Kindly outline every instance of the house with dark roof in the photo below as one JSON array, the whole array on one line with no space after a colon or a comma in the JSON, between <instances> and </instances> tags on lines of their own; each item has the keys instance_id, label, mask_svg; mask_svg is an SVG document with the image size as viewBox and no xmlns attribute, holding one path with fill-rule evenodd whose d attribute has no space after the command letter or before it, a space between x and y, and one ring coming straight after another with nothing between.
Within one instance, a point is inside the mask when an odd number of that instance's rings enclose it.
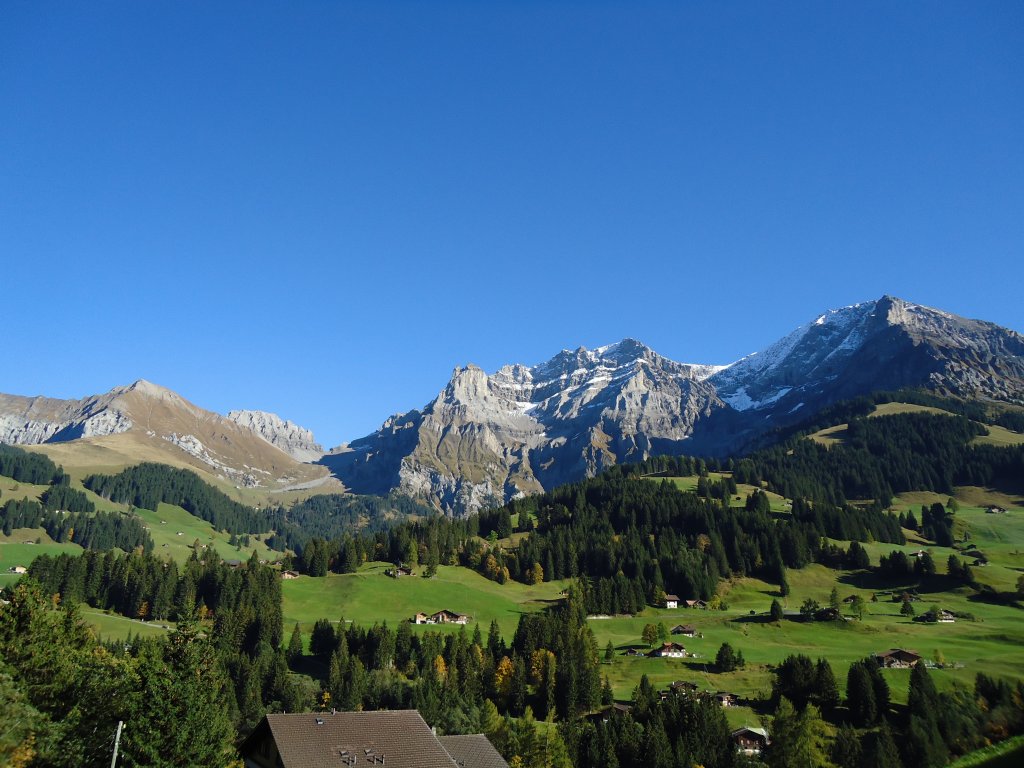
<instances>
[{"instance_id":1,"label":"house with dark roof","mask_svg":"<svg viewBox=\"0 0 1024 768\"><path fill-rule=\"evenodd\" d=\"M242 744L241 751L246 768L389 768L460 768L458 764L416 710L387 710L383 711L288 714L268 714ZM481 768L501 768L488 762ZM478 768L474 764L466 763L465 768Z\"/></svg>"},{"instance_id":2,"label":"house with dark roof","mask_svg":"<svg viewBox=\"0 0 1024 768\"><path fill-rule=\"evenodd\" d=\"M830 606L826 606L817 610L813 614L814 621L838 621L843 619L838 609L834 608Z\"/></svg>"},{"instance_id":3,"label":"house with dark roof","mask_svg":"<svg viewBox=\"0 0 1024 768\"><path fill-rule=\"evenodd\" d=\"M727 692L717 692L713 697L718 704L723 707L730 707L738 705L738 697L734 694Z\"/></svg>"},{"instance_id":4,"label":"house with dark roof","mask_svg":"<svg viewBox=\"0 0 1024 768\"><path fill-rule=\"evenodd\" d=\"M679 601L679 596L672 594L666 594L664 597L664 607L668 609L674 609L678 607Z\"/></svg>"},{"instance_id":5,"label":"house with dark roof","mask_svg":"<svg viewBox=\"0 0 1024 768\"><path fill-rule=\"evenodd\" d=\"M694 599L692 600L687 600L683 601L685 607L690 608L707 609L707 603L700 599Z\"/></svg>"},{"instance_id":6,"label":"house with dark roof","mask_svg":"<svg viewBox=\"0 0 1024 768\"><path fill-rule=\"evenodd\" d=\"M413 623L418 624L445 624L449 623L462 624L467 624L470 616L444 609L435 613L429 615L422 612L418 612L409 620Z\"/></svg>"},{"instance_id":7,"label":"house with dark roof","mask_svg":"<svg viewBox=\"0 0 1024 768\"><path fill-rule=\"evenodd\" d=\"M758 755L771 743L766 730L762 728L756 728L744 727L731 732L731 739L740 753L751 756Z\"/></svg>"},{"instance_id":8,"label":"house with dark roof","mask_svg":"<svg viewBox=\"0 0 1024 768\"><path fill-rule=\"evenodd\" d=\"M697 634L697 629L692 625L677 625L671 628L671 634L676 635L682 635L688 637L695 637Z\"/></svg>"},{"instance_id":9,"label":"house with dark roof","mask_svg":"<svg viewBox=\"0 0 1024 768\"><path fill-rule=\"evenodd\" d=\"M508 764L484 734L476 734L474 735L459 735L439 736L438 740L460 768L508 768Z\"/></svg>"},{"instance_id":10,"label":"house with dark roof","mask_svg":"<svg viewBox=\"0 0 1024 768\"><path fill-rule=\"evenodd\" d=\"M463 624L467 624L469 619L468 615L462 614L445 609L431 615L432 622L427 623L443 624L448 623Z\"/></svg>"},{"instance_id":11,"label":"house with dark roof","mask_svg":"<svg viewBox=\"0 0 1024 768\"><path fill-rule=\"evenodd\" d=\"M654 649L647 654L648 657L684 658L687 654L684 646L678 643L672 642L666 642L659 647Z\"/></svg>"},{"instance_id":12,"label":"house with dark roof","mask_svg":"<svg viewBox=\"0 0 1024 768\"><path fill-rule=\"evenodd\" d=\"M918 654L910 650L902 649L890 649L889 651L873 654L880 667L887 668L909 668L914 666L923 658Z\"/></svg>"}]
</instances>

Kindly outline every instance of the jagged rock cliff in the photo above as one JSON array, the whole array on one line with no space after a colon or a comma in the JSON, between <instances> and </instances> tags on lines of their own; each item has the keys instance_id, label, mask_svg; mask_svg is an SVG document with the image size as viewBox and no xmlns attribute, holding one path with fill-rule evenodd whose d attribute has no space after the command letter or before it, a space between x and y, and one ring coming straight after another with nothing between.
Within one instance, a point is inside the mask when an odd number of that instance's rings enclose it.
<instances>
[{"instance_id":1,"label":"jagged rock cliff","mask_svg":"<svg viewBox=\"0 0 1024 768\"><path fill-rule=\"evenodd\" d=\"M275 414L256 410L233 410L228 413L226 417L237 424L251 430L267 442L284 451L300 462L315 462L325 453L323 447L315 442L313 432L288 420L284 420Z\"/></svg>"},{"instance_id":2,"label":"jagged rock cliff","mask_svg":"<svg viewBox=\"0 0 1024 768\"><path fill-rule=\"evenodd\" d=\"M886 296L879 300L827 312L762 351L724 367L674 363L633 339L593 350L565 351L537 366L509 365L490 375L472 365L456 369L444 390L423 409L392 417L377 432L331 452L322 461L354 491L370 493L401 492L431 500L450 513L459 514L593 474L610 465L662 453L721 454L732 452L776 427L792 424L839 400L879 390L926 387L950 394L1018 402L1024 398L1024 336L989 323L962 318Z\"/></svg>"},{"instance_id":3,"label":"jagged rock cliff","mask_svg":"<svg viewBox=\"0 0 1024 768\"><path fill-rule=\"evenodd\" d=\"M324 468L302 465L251 428L194 405L172 391L144 380L118 387L106 393L76 400L0 395L0 442L30 445L69 446L59 451L58 462L74 458L73 446L93 450L87 463L91 466L109 464L115 466L147 460L189 466L241 487L279 489L325 479ZM296 426L293 431L297 435L308 434Z\"/></svg>"},{"instance_id":4,"label":"jagged rock cliff","mask_svg":"<svg viewBox=\"0 0 1024 768\"><path fill-rule=\"evenodd\" d=\"M716 368L682 364L666 359L635 340L628 339L605 348L567 350L539 366L509 365L490 376L474 365L456 369L444 390L424 410L393 417L375 434L333 452L323 460L356 492L384 493L391 489L435 500L444 509L457 514L592 474L617 462L661 452L678 452L697 421L723 406L706 380Z\"/></svg>"}]
</instances>

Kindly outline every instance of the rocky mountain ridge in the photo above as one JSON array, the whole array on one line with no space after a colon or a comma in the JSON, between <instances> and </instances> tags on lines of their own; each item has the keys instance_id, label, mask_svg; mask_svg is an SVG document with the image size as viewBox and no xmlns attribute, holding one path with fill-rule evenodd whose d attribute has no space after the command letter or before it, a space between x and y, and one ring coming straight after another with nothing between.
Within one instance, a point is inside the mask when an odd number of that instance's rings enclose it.
<instances>
[{"instance_id":1,"label":"rocky mountain ridge","mask_svg":"<svg viewBox=\"0 0 1024 768\"><path fill-rule=\"evenodd\" d=\"M241 426L251 430L267 442L282 450L300 462L313 462L319 459L325 452L322 446L316 442L312 431L302 427L289 420L281 419L277 414L256 410L233 410L226 413L226 418Z\"/></svg>"},{"instance_id":2,"label":"rocky mountain ridge","mask_svg":"<svg viewBox=\"0 0 1024 768\"><path fill-rule=\"evenodd\" d=\"M109 462L115 465L150 460L192 467L238 487L281 489L325 479L327 473L322 468L301 463L280 446L309 453L311 458L320 457L311 432L271 415L240 415L233 419L202 409L172 391L143 379L130 385L116 387L105 393L75 400L0 395L0 442L32 446L82 445L92 449L92 464Z\"/></svg>"},{"instance_id":3,"label":"rocky mountain ridge","mask_svg":"<svg viewBox=\"0 0 1024 768\"><path fill-rule=\"evenodd\" d=\"M239 487L278 490L319 488L330 472L352 492L378 494L396 491L428 501L451 514L460 514L588 476L614 464L659 454L726 455L763 442L777 429L797 424L833 402L876 391L918 387L949 395L1024 405L1024 337L1012 330L887 297L826 312L764 349L724 367L673 362L633 338L595 349L564 350L540 365L505 365L490 375L472 364L455 368L447 385L423 408L391 417L376 432L324 454L310 431L268 412L236 410L224 417L197 407L171 391L145 381L75 401L0 395L0 442L42 445L60 461L80 444L89 450L86 467L151 460L192 467Z\"/></svg>"},{"instance_id":4,"label":"rocky mountain ridge","mask_svg":"<svg viewBox=\"0 0 1024 768\"><path fill-rule=\"evenodd\" d=\"M377 432L334 450L322 460L350 489L367 493L400 492L430 500L456 515L593 474L610 465L661 453L728 454L778 427L790 425L839 400L880 390L923 387L951 395L1024 403L1024 337L1013 331L885 296L880 299L826 312L764 350L725 366L674 363L632 338L593 350L564 350L539 366L507 365L490 375L472 365L456 368L447 386L425 408L392 417Z\"/></svg>"}]
</instances>

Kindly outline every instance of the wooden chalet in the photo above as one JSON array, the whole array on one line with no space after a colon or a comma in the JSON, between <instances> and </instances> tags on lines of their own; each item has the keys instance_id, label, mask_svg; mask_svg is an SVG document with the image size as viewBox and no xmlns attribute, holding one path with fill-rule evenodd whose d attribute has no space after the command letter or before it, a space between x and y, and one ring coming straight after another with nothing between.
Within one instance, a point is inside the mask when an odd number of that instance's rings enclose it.
<instances>
[{"instance_id":1,"label":"wooden chalet","mask_svg":"<svg viewBox=\"0 0 1024 768\"><path fill-rule=\"evenodd\" d=\"M688 637L696 637L699 631L692 625L676 625L671 630L671 634L676 635L680 635Z\"/></svg>"},{"instance_id":2,"label":"wooden chalet","mask_svg":"<svg viewBox=\"0 0 1024 768\"><path fill-rule=\"evenodd\" d=\"M671 594L667 594L664 596L663 607L667 609L673 609L678 608L680 598L676 595Z\"/></svg>"},{"instance_id":3,"label":"wooden chalet","mask_svg":"<svg viewBox=\"0 0 1024 768\"><path fill-rule=\"evenodd\" d=\"M759 755L770 743L767 731L762 728L756 728L742 727L732 732L730 737L739 752L746 755L751 756Z\"/></svg>"},{"instance_id":4,"label":"wooden chalet","mask_svg":"<svg viewBox=\"0 0 1024 768\"><path fill-rule=\"evenodd\" d=\"M437 737L416 710L285 714L267 714L241 746L245 768L368 768L375 766L383 768L459 768L459 764ZM464 768L500 768L490 756L486 762L474 764L467 761Z\"/></svg>"},{"instance_id":5,"label":"wooden chalet","mask_svg":"<svg viewBox=\"0 0 1024 768\"><path fill-rule=\"evenodd\" d=\"M713 697L718 704L723 707L729 707L736 706L738 702L738 697L734 694L727 692L717 692Z\"/></svg>"},{"instance_id":6,"label":"wooden chalet","mask_svg":"<svg viewBox=\"0 0 1024 768\"><path fill-rule=\"evenodd\" d=\"M396 579L407 576L413 576L415 575L412 569L405 566L400 565L393 568L389 568L384 571L385 575L389 576Z\"/></svg>"},{"instance_id":7,"label":"wooden chalet","mask_svg":"<svg viewBox=\"0 0 1024 768\"><path fill-rule=\"evenodd\" d=\"M464 625L468 623L470 616L445 609L442 610L429 615L422 612L418 612L412 617L411 622L417 624L459 624Z\"/></svg>"},{"instance_id":8,"label":"wooden chalet","mask_svg":"<svg viewBox=\"0 0 1024 768\"><path fill-rule=\"evenodd\" d=\"M27 567L20 565L16 565L9 568L10 573L22 575L27 574L28 570Z\"/></svg>"},{"instance_id":9,"label":"wooden chalet","mask_svg":"<svg viewBox=\"0 0 1024 768\"><path fill-rule=\"evenodd\" d=\"M291 570L286 570L281 572L280 578L283 580L291 580L298 579L300 575L297 571Z\"/></svg>"},{"instance_id":10,"label":"wooden chalet","mask_svg":"<svg viewBox=\"0 0 1024 768\"><path fill-rule=\"evenodd\" d=\"M900 669L913 667L923 658L914 651L903 649L890 649L889 651L873 654L880 667L887 668L895 668Z\"/></svg>"},{"instance_id":11,"label":"wooden chalet","mask_svg":"<svg viewBox=\"0 0 1024 768\"><path fill-rule=\"evenodd\" d=\"M686 651L684 646L678 643L672 642L666 642L659 647L654 649L647 654L648 657L683 658L686 656Z\"/></svg>"},{"instance_id":12,"label":"wooden chalet","mask_svg":"<svg viewBox=\"0 0 1024 768\"><path fill-rule=\"evenodd\" d=\"M459 613L445 609L431 615L434 624L446 624L451 623L465 625L469 620L469 616L464 614Z\"/></svg>"},{"instance_id":13,"label":"wooden chalet","mask_svg":"<svg viewBox=\"0 0 1024 768\"><path fill-rule=\"evenodd\" d=\"M683 601L683 605L687 608L707 609L707 603L700 599L696 599L692 600L687 600Z\"/></svg>"}]
</instances>

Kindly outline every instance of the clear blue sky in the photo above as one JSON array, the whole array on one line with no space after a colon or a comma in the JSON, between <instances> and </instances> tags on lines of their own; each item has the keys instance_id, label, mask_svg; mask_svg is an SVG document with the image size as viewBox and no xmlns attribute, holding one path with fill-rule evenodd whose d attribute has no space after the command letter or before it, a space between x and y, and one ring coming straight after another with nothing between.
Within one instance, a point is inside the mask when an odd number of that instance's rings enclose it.
<instances>
[{"instance_id":1,"label":"clear blue sky","mask_svg":"<svg viewBox=\"0 0 1024 768\"><path fill-rule=\"evenodd\" d=\"M362 436L395 412L422 406L444 386L454 366L474 362L490 372L506 362L536 363L567 347L593 347L633 335L674 360L723 363L758 349L826 309L890 294L1024 331L1024 4L1019 2L697 3L508 2L45 3L12 1L0 5L0 245L3 357L0 392L80 397L140 378L153 379L208 409L263 408L305 424L327 445Z\"/></svg>"}]
</instances>

